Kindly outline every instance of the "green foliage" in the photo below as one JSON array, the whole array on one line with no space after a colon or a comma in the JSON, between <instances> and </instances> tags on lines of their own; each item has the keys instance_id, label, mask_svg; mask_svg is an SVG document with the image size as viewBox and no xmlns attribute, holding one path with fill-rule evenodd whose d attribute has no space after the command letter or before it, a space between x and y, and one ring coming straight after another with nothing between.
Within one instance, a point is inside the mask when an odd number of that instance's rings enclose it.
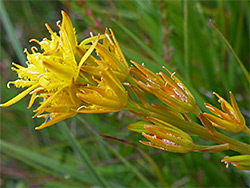
<instances>
[{"instance_id":1,"label":"green foliage","mask_svg":"<svg viewBox=\"0 0 250 188\"><path fill-rule=\"evenodd\" d=\"M64 10L69 14L78 33L78 42L88 36L88 32L103 33L105 28L112 28L123 50L128 61L133 60L144 64L154 72L163 71L162 66L177 72L177 76L185 83L194 95L203 110L205 101L217 105L216 99L211 95L214 90L227 99L228 91L232 91L235 95L241 110L249 125L249 86L243 71L232 53L209 20L213 21L228 40L245 67L249 69L249 33L250 23L248 13L250 4L246 1L188 1L184 12L184 1L178 1L81 1L1 1L1 51L0 69L1 73L1 103L6 101L17 94L17 88L6 89L6 82L16 78L10 68L12 61L20 64L24 64L21 53L25 47L29 49L32 45L27 42L33 38L40 40L49 36L43 23L48 23L53 30L57 30L55 22L60 19L60 11ZM26 110L27 101L23 100L15 105L1 110L1 139L0 143L1 153L1 187L78 187L95 185L99 186L122 187L144 187L168 185L175 187L244 187L249 186L247 173L236 169L231 166L227 170L220 160L226 155L236 154L230 151L212 154L195 153L179 154L165 152L150 148L137 143L143 137L127 130L125 126L137 120L131 113L124 111L114 114L88 115L79 115L66 121L68 128L63 125L56 125L36 132L34 128L40 124L42 120L32 119L32 110ZM98 134L111 136L135 143L137 146L102 138ZM247 140L243 134L236 134L232 137L243 141ZM202 140L194 139L197 144Z\"/></svg>"}]
</instances>

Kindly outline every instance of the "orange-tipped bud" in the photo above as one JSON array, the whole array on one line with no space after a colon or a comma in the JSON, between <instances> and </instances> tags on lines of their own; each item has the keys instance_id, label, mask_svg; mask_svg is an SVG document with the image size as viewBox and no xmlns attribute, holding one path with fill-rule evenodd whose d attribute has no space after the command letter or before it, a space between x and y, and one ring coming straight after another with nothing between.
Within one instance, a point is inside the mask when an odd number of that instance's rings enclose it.
<instances>
[{"instance_id":1,"label":"orange-tipped bud","mask_svg":"<svg viewBox=\"0 0 250 188\"><path fill-rule=\"evenodd\" d=\"M141 143L142 143L149 146L156 147L156 148L172 152L181 153L186 153L192 151L194 148L194 144L190 136L186 133L176 128L175 129L167 127L158 127L154 125L146 125L144 126L148 133L143 133L141 134L151 142L147 142L141 141Z\"/></svg>"},{"instance_id":2,"label":"orange-tipped bud","mask_svg":"<svg viewBox=\"0 0 250 188\"><path fill-rule=\"evenodd\" d=\"M145 121L141 121L128 125L128 129L135 132L142 133L143 136L149 140L149 142L143 141L139 141L145 145L153 147L167 151L179 153L186 153L192 151L195 147L191 137L186 133L170 124L156 118L152 117L148 117L144 119L148 120L146 121L151 121L153 124L150 123Z\"/></svg>"},{"instance_id":3,"label":"orange-tipped bud","mask_svg":"<svg viewBox=\"0 0 250 188\"><path fill-rule=\"evenodd\" d=\"M236 168L244 170L250 170L250 155L239 155L237 156L231 156L233 157L225 156L221 161L221 162L225 162L226 163L226 167L228 167L229 162L230 163L236 167Z\"/></svg>"},{"instance_id":4,"label":"orange-tipped bud","mask_svg":"<svg viewBox=\"0 0 250 188\"><path fill-rule=\"evenodd\" d=\"M205 105L209 111L210 110L214 115L206 113L204 113L204 115L212 124L214 126L227 131L234 133L245 131L247 128L245 124L245 120L239 109L235 99L232 93L230 92L232 107L229 103L216 93L214 92L215 95L219 98L218 102L222 104L221 105L222 111L217 108L209 104L205 104Z\"/></svg>"},{"instance_id":5,"label":"orange-tipped bud","mask_svg":"<svg viewBox=\"0 0 250 188\"><path fill-rule=\"evenodd\" d=\"M131 61L137 68L138 69L132 68L131 67L130 71L136 79L135 80L136 84L146 93L156 96L158 98L164 103L173 109L174 109L179 112L183 113L187 113L194 112L196 109L196 103L194 98L190 92L185 86L179 79L175 77L175 75L165 68L171 76L170 77L165 74L162 72L155 74L144 66L132 61Z\"/></svg>"},{"instance_id":6,"label":"orange-tipped bud","mask_svg":"<svg viewBox=\"0 0 250 188\"><path fill-rule=\"evenodd\" d=\"M103 44L98 43L95 47L95 49L102 62L106 63L111 70L120 81L124 81L127 77L129 75L128 64L118 43L112 30L110 29L111 34L110 35L107 29L103 38L102 36L103 42ZM90 72L94 75L100 76L100 67L96 66L97 65L89 64L91 65L86 64L81 67L81 70L86 72ZM95 62L98 63L98 61ZM80 46L82 45L81 43Z\"/></svg>"}]
</instances>

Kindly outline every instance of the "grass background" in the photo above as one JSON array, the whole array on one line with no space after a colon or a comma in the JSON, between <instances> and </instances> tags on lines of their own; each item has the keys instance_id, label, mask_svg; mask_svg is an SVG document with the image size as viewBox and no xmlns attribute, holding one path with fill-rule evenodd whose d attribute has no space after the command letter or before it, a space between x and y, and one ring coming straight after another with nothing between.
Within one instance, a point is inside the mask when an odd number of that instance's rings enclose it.
<instances>
[{"instance_id":1,"label":"grass background","mask_svg":"<svg viewBox=\"0 0 250 188\"><path fill-rule=\"evenodd\" d=\"M44 25L47 22L53 30L58 31L55 22L61 19L60 11L64 10L70 15L78 36L78 42L89 36L89 32L98 33L103 33L105 28L112 28L128 60L132 60L142 63L155 72L162 70L161 66L166 66L177 73L188 86L195 96L200 107L204 110L204 101L218 106L217 100L211 93L215 91L227 99L229 95L228 91L232 91L235 95L241 110L249 125L249 86L241 68L229 49L209 20L212 19L226 37L245 66L249 71L249 36L250 28L249 5L248 1L161 1L140 0L130 1L22 1L7 1L0 1L1 35L0 63L1 77L1 102L6 101L16 95L21 89L7 89L6 84L9 80L15 80L17 75L10 69L12 61L25 65L24 48L30 49L33 44L27 42L33 38L41 40L45 37L50 37ZM216 153L196 153L178 154L165 152L144 146L138 143L142 136L128 131L126 127L129 123L135 122L138 118L126 111L110 114L92 114L80 115L40 131L33 130L37 125L41 124L42 120L32 118L32 110L26 110L28 97L9 108L1 108L1 139L0 143L1 167L0 187L88 187L92 185L120 187L162 187L166 186L179 187L245 187L250 186L248 173L231 167L227 169L220 161L225 155L233 155L237 153L231 151ZM100 137L98 134L111 136L133 142L136 146ZM250 139L243 134L228 134L234 138L248 143ZM199 143L207 144L205 140L194 138Z\"/></svg>"}]
</instances>

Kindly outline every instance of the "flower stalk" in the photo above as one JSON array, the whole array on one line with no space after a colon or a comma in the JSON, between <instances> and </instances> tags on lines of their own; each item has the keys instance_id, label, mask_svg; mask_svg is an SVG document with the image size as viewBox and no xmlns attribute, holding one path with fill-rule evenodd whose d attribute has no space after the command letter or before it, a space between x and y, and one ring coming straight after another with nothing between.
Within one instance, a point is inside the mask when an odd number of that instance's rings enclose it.
<instances>
[{"instance_id":1,"label":"flower stalk","mask_svg":"<svg viewBox=\"0 0 250 188\"><path fill-rule=\"evenodd\" d=\"M166 113L165 115L160 114L143 108L142 106L138 105L131 105L126 107L128 108L126 109L130 110L143 114L144 117L150 116L161 120L167 122L172 125L190 134L193 134L207 139L219 144L228 144L230 145L230 149L238 152L244 154L249 155L250 153L250 145L247 144L236 140L222 134L218 132L213 133L215 134L210 134L208 130L204 127L194 122L192 122L186 121L180 118L173 117L173 115L167 112Z\"/></svg>"}]
</instances>

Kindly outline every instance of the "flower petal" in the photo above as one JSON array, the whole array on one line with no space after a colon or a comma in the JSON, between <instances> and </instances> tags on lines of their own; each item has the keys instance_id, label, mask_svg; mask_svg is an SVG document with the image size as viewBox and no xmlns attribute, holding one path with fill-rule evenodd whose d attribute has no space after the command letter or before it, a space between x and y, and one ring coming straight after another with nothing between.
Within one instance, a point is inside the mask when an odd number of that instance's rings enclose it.
<instances>
[{"instance_id":1,"label":"flower petal","mask_svg":"<svg viewBox=\"0 0 250 188\"><path fill-rule=\"evenodd\" d=\"M77 113L73 112L71 113L61 114L56 116L55 118L47 122L42 124L38 127L34 128L37 130L40 130L44 128L52 125L68 118L75 116Z\"/></svg>"},{"instance_id":2,"label":"flower petal","mask_svg":"<svg viewBox=\"0 0 250 188\"><path fill-rule=\"evenodd\" d=\"M237 117L239 122L243 125L245 125L245 120L241 112L240 111L234 96L230 90L231 103L234 109L234 111Z\"/></svg>"},{"instance_id":3,"label":"flower petal","mask_svg":"<svg viewBox=\"0 0 250 188\"><path fill-rule=\"evenodd\" d=\"M77 43L75 32L75 29L74 29L71 21L68 15L63 11L61 11L62 17L62 29L63 27L66 32L71 45L74 52L74 48L76 47Z\"/></svg>"},{"instance_id":4,"label":"flower petal","mask_svg":"<svg viewBox=\"0 0 250 188\"><path fill-rule=\"evenodd\" d=\"M38 84L36 84L27 89L22 92L15 97L3 104L0 104L0 107L7 107L17 102L23 98L27 95L34 89L40 85Z\"/></svg>"},{"instance_id":5,"label":"flower petal","mask_svg":"<svg viewBox=\"0 0 250 188\"><path fill-rule=\"evenodd\" d=\"M235 133L242 131L242 125L238 124L237 124L234 122L230 122L219 118L213 115L206 113L204 113L204 116L212 122L213 126L217 127L221 129L226 130L230 132Z\"/></svg>"},{"instance_id":6,"label":"flower petal","mask_svg":"<svg viewBox=\"0 0 250 188\"><path fill-rule=\"evenodd\" d=\"M42 62L45 67L52 73L57 77L57 79L63 80L67 80L68 81L72 79L75 75L74 71L70 69L70 67L64 65L56 61L52 61L48 58L47 58L42 61Z\"/></svg>"}]
</instances>

